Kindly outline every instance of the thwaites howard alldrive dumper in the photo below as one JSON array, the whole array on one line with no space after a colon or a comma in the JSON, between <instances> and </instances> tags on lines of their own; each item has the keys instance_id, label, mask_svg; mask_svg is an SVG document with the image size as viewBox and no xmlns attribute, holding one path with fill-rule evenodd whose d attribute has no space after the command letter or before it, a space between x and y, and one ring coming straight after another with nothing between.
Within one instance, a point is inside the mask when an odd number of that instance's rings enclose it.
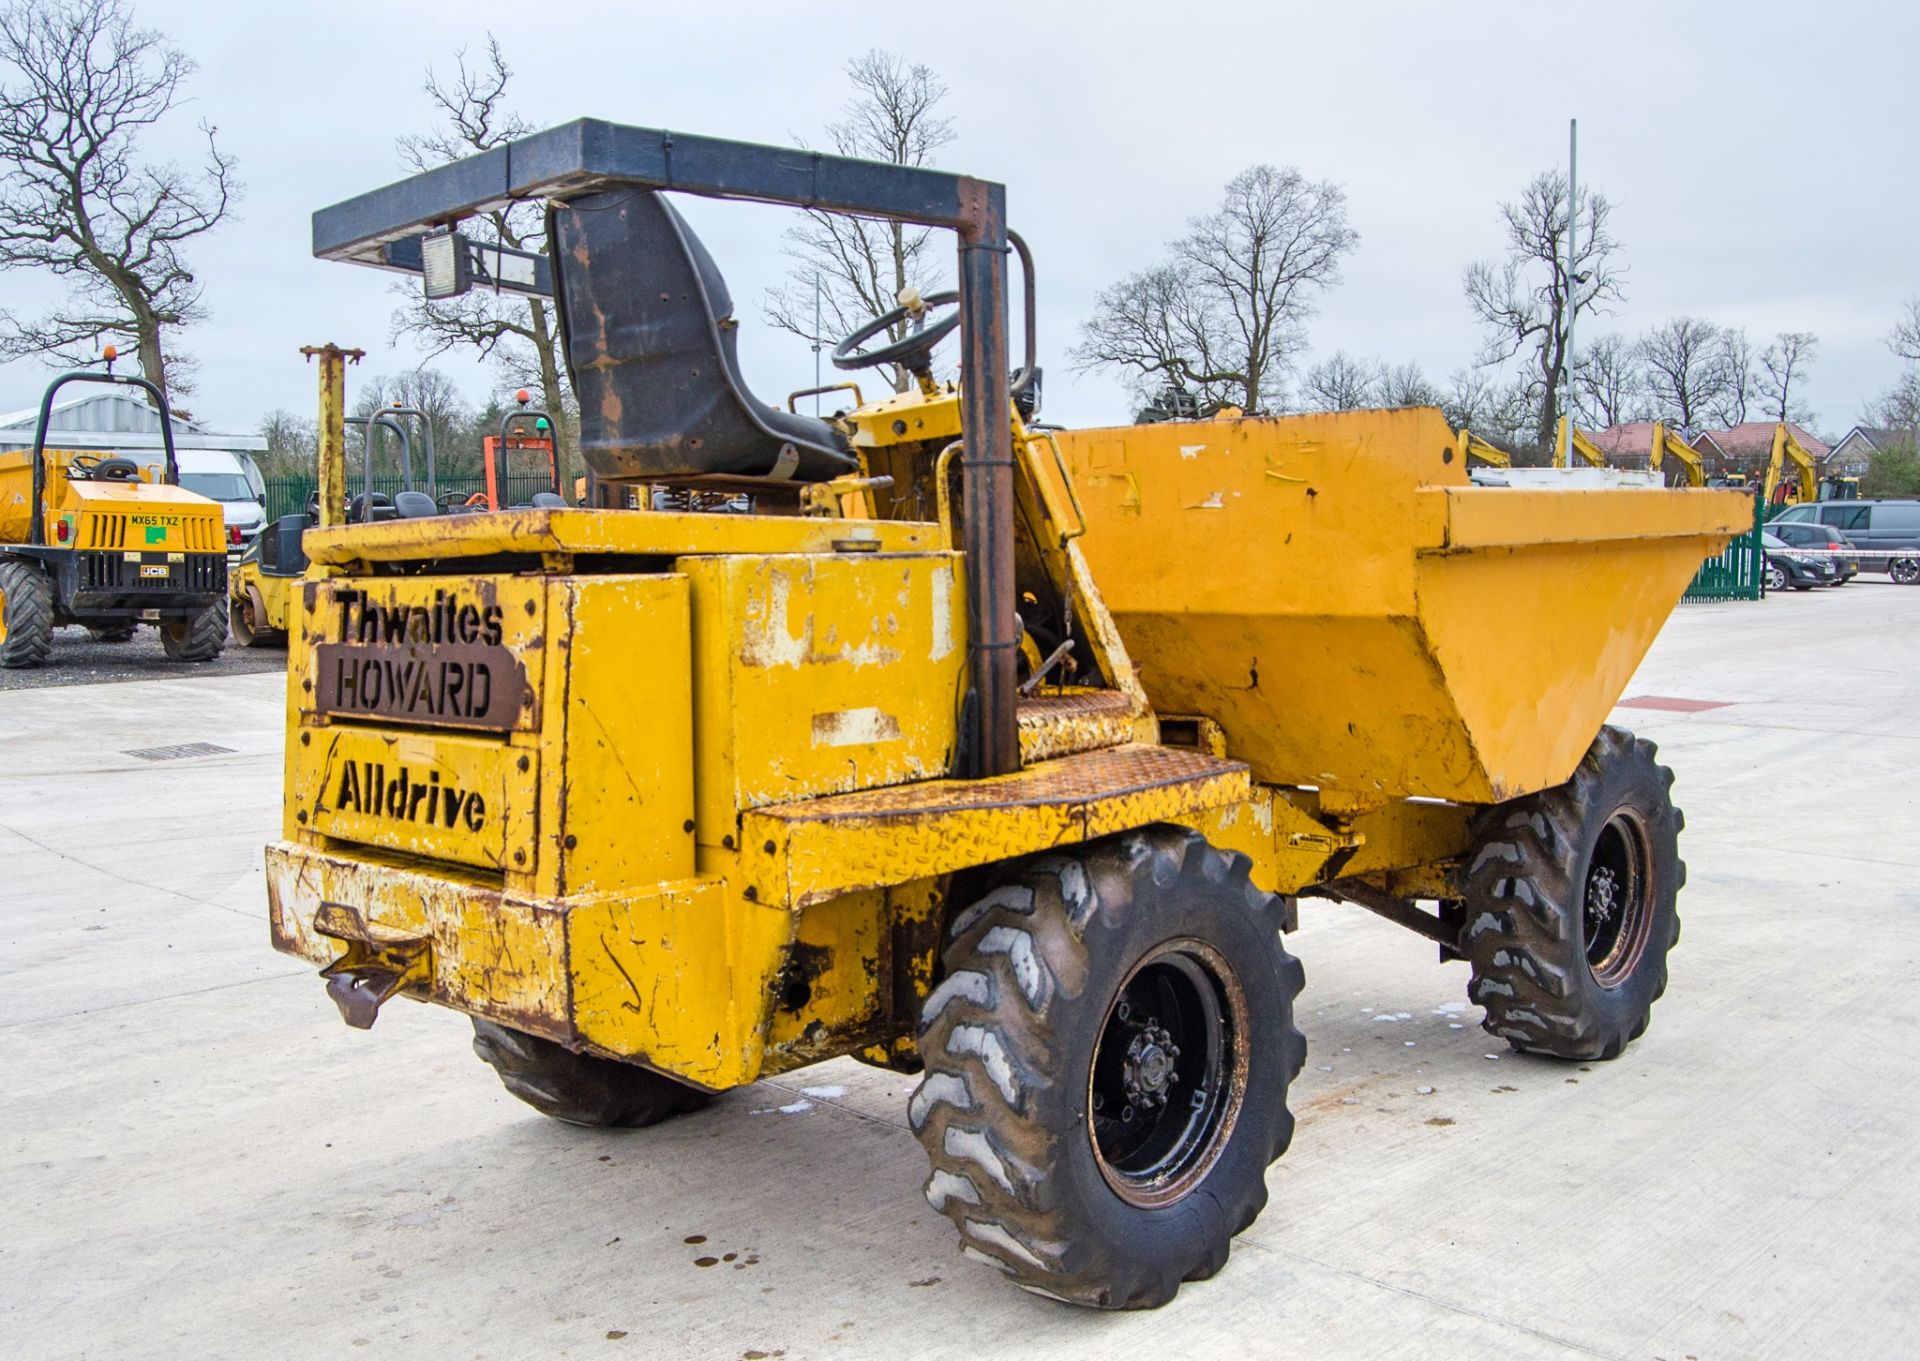
<instances>
[{"instance_id":1,"label":"thwaites howard alldrive dumper","mask_svg":"<svg viewBox=\"0 0 1920 1361\"><path fill-rule=\"evenodd\" d=\"M219 504L179 487L170 408L158 387L142 378L111 373L115 353L109 347L102 371L75 371L56 378L43 395L32 448L0 453L0 668L33 667L48 660L59 624L83 624L102 641L126 641L144 619L159 628L166 656L182 663L212 660L226 641L226 532ZM61 390L76 383L130 386L146 392L158 414L164 457L154 481L135 460L105 452L46 448L54 401Z\"/></svg>"},{"instance_id":2,"label":"thwaites howard alldrive dumper","mask_svg":"<svg viewBox=\"0 0 1920 1361\"><path fill-rule=\"evenodd\" d=\"M994 182L581 120L319 212L317 255L423 273L430 293L481 281L552 296L562 320L585 460L597 488L673 488L712 512L547 508L345 525L324 489L291 644L284 837L266 853L275 946L315 962L351 1025L400 993L469 1013L479 1050L517 1097L583 1125L646 1125L756 1078L843 1054L921 1075L906 1112L932 1163L924 1191L974 1255L1032 1291L1093 1307L1153 1307L1218 1268L1267 1200L1263 1174L1293 1133L1285 1096L1306 1052L1292 1012L1303 974L1281 942L1303 894L1355 903L1425 935L1466 965L1488 1029L1526 1051L1607 1060L1645 1030L1677 932L1680 818L1651 745L1602 722L1702 558L1752 521L1748 497L1707 491L1475 488L1455 435L1435 410L1189 421L1067 433L1038 426L1031 269ZM958 241L956 294L907 302L839 344L840 367L897 362L918 376L910 390L819 420L760 403L743 384L723 278L669 201L671 192L770 201L950 228ZM547 201L548 257L519 257L460 235L461 219L528 198ZM1027 354L1008 367L1009 253L1023 257ZM322 359L321 431L338 437L343 373L337 355ZM959 382L935 382L928 355L957 326Z\"/></svg>"}]
</instances>

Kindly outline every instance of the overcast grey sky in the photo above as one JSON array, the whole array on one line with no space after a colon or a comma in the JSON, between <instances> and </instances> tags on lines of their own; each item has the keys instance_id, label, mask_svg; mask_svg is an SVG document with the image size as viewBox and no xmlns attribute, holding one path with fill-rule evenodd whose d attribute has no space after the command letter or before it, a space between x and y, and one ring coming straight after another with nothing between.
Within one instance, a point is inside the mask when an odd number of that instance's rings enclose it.
<instances>
[{"instance_id":1,"label":"overcast grey sky","mask_svg":"<svg viewBox=\"0 0 1920 1361\"><path fill-rule=\"evenodd\" d=\"M421 72L496 32L514 65L517 109L541 127L583 115L770 143L817 135L846 99L845 61L876 44L933 67L951 88L944 109L958 132L940 164L1007 183L1010 218L1038 254L1048 417L1074 426L1126 421L1129 406L1116 379L1070 374L1065 353L1100 287L1145 264L1246 165L1267 161L1345 184L1360 243L1312 330L1313 350L1417 360L1435 380L1472 360L1480 338L1461 297L1461 269L1498 249L1497 203L1565 158L1567 117L1581 119L1581 179L1609 195L1628 267L1626 306L1583 326L1583 339L1691 313L1746 328L1757 347L1778 330L1811 330L1822 342L1809 393L1822 432L1843 433L1900 369L1881 342L1903 298L1920 291L1919 122L1914 115L1920 29L1913 7L1888 3L1402 3L973 3L963 6L459 0L329 0L325 7L219 0L141 0L140 21L164 29L201 64L168 142L190 155L196 116L216 122L247 186L240 219L191 248L213 316L183 342L202 362L193 411L224 429L251 429L267 409L311 412L314 389L297 347L330 340L369 349L365 373L398 372L418 359L386 348L392 276L310 258L309 213L399 176L393 141L428 118ZM782 275L782 209L698 202L688 213L726 273L740 310L748 381L769 400L811 381L812 356L761 323L757 300ZM0 368L0 411L35 403L47 371L20 363ZM6 306L28 313L52 293L18 272L0 278ZM478 400L492 375L470 359L449 355L437 363Z\"/></svg>"}]
</instances>

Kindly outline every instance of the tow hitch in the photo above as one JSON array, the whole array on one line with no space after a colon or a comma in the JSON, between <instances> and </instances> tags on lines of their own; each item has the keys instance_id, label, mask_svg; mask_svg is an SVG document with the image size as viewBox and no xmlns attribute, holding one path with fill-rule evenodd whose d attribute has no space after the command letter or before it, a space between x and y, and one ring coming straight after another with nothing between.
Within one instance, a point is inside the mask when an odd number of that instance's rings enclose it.
<instances>
[{"instance_id":1,"label":"tow hitch","mask_svg":"<svg viewBox=\"0 0 1920 1361\"><path fill-rule=\"evenodd\" d=\"M383 1003L408 984L429 982L431 974L429 939L364 921L357 908L325 902L315 915L313 925L316 933L346 943L346 953L320 972L327 981L327 990L349 1027L370 1030Z\"/></svg>"}]
</instances>

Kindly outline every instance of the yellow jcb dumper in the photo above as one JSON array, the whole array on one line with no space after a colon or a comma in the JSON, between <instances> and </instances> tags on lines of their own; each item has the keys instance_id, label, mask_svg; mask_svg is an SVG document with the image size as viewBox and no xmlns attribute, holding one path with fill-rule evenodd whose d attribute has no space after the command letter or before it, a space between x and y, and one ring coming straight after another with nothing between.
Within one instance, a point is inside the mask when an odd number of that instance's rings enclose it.
<instances>
[{"instance_id":1,"label":"yellow jcb dumper","mask_svg":"<svg viewBox=\"0 0 1920 1361\"><path fill-rule=\"evenodd\" d=\"M0 453L0 667L40 666L51 654L55 627L81 623L103 641L125 641L143 620L158 627L167 657L182 662L208 661L219 655L226 638L226 532L219 504L179 487L170 411L163 393L144 378L111 373L115 352L109 347L104 370L62 374L44 390L32 448ZM82 383L132 386L148 393L158 413L164 454L160 481L149 481L135 460L102 451L49 450L46 445L54 401L63 386Z\"/></svg>"},{"instance_id":2,"label":"yellow jcb dumper","mask_svg":"<svg viewBox=\"0 0 1920 1361\"><path fill-rule=\"evenodd\" d=\"M291 648L284 837L266 853L274 944L319 964L348 1023L366 1027L396 993L464 1010L509 1090L550 1116L588 1125L645 1125L754 1079L843 1054L921 1075L906 1112L932 1163L925 1193L975 1256L1032 1291L1092 1307L1153 1307L1216 1270L1266 1202L1265 1173L1294 1131L1285 1095L1306 1054L1293 1012L1303 973L1281 943L1302 893L1357 903L1438 941L1443 958L1465 959L1487 1028L1525 1050L1582 1060L1611 1059L1645 1029L1677 930L1679 818L1652 746L1602 722L1701 559L1752 521L1747 497L1702 491L1476 488L1456 436L1434 410L1184 421L1064 434L1038 428L1032 272L997 183L582 120L318 213L316 255L423 272L434 294L476 274L554 297L563 325L586 465L597 483L712 511L535 509L341 526L324 492ZM958 240L957 293L906 301L835 348L840 368L898 362L918 376L913 389L819 420L758 402L742 381L726 284L663 190L800 205L950 228ZM512 259L446 225L528 199L548 201L548 254ZM1008 251L1025 262L1027 353L1008 379ZM932 347L958 328L959 383L933 380ZM336 430L342 369L324 361L321 430Z\"/></svg>"}]
</instances>

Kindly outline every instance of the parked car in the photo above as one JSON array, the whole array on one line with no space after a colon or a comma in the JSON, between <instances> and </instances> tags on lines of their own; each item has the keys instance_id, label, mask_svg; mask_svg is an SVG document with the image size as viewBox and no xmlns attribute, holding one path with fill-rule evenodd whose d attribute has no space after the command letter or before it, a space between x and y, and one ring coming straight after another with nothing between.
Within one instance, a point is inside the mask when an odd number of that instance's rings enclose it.
<instances>
[{"instance_id":1,"label":"parked car","mask_svg":"<svg viewBox=\"0 0 1920 1361\"><path fill-rule=\"evenodd\" d=\"M1767 591L1782 591L1790 586L1796 590L1810 590L1816 586L1836 584L1838 573L1832 560L1824 556L1794 548L1771 531L1762 531L1762 544L1765 555L1764 581Z\"/></svg>"},{"instance_id":2,"label":"parked car","mask_svg":"<svg viewBox=\"0 0 1920 1361\"><path fill-rule=\"evenodd\" d=\"M1920 498L1880 500L1838 500L1798 504L1787 509L1769 526L1797 523L1821 524L1841 531L1854 547L1864 552L1903 549L1920 549Z\"/></svg>"},{"instance_id":3,"label":"parked car","mask_svg":"<svg viewBox=\"0 0 1920 1361\"><path fill-rule=\"evenodd\" d=\"M259 535L266 521L264 481L252 460L247 454L229 451L182 448L177 451L181 487L221 503L232 552L236 554Z\"/></svg>"},{"instance_id":4,"label":"parked car","mask_svg":"<svg viewBox=\"0 0 1920 1361\"><path fill-rule=\"evenodd\" d=\"M1845 584L1859 574L1860 564L1857 550L1848 537L1839 530L1823 524L1805 521L1769 523L1768 530L1795 550L1827 556L1839 570L1834 585Z\"/></svg>"}]
</instances>

